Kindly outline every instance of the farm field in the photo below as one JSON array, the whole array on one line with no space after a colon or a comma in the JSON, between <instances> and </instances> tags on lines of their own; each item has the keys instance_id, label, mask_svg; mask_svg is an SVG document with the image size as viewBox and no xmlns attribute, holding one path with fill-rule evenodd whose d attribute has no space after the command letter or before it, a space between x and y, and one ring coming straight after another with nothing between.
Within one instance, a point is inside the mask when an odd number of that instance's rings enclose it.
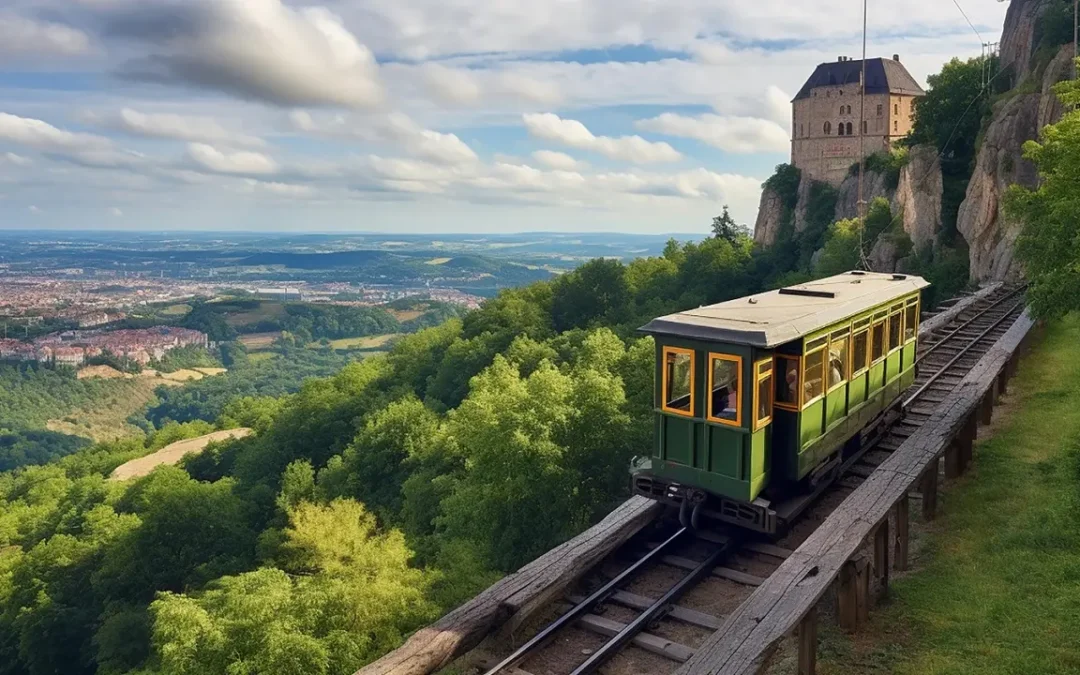
<instances>
[{"instance_id":1,"label":"farm field","mask_svg":"<svg viewBox=\"0 0 1080 675\"><path fill-rule=\"evenodd\" d=\"M393 333L381 335L333 340L329 342L331 349L374 349L385 346L392 340L400 336L400 333ZM318 342L308 345L312 347L319 347Z\"/></svg>"},{"instance_id":2,"label":"farm field","mask_svg":"<svg viewBox=\"0 0 1080 675\"><path fill-rule=\"evenodd\" d=\"M132 460L116 468L110 476L110 480L123 480L131 478L145 476L156 467L162 465L172 465L178 463L185 455L196 452L200 452L212 442L235 438L241 438L250 434L252 430L245 428L237 428L212 433L195 438L175 442L149 455Z\"/></svg>"},{"instance_id":3,"label":"farm field","mask_svg":"<svg viewBox=\"0 0 1080 675\"><path fill-rule=\"evenodd\" d=\"M251 351L256 351L262 349L268 349L277 338L281 336L281 332L267 332L265 333L255 333L239 336L238 341Z\"/></svg>"},{"instance_id":4,"label":"farm field","mask_svg":"<svg viewBox=\"0 0 1080 675\"><path fill-rule=\"evenodd\" d=\"M980 430L972 472L945 491L943 514L930 525L921 525L914 571L901 576L892 586L890 603L872 613L869 628L853 641L829 627L824 632L818 672L828 675L851 675L867 673L1001 675L1019 673L1060 674L1080 672L1080 644L1074 638L1080 631L1080 584L1080 518L1076 517L1080 494L1080 360L1075 359L1075 346L1080 340L1080 315L1049 325L1043 339L1024 360L993 425Z\"/></svg>"}]
</instances>

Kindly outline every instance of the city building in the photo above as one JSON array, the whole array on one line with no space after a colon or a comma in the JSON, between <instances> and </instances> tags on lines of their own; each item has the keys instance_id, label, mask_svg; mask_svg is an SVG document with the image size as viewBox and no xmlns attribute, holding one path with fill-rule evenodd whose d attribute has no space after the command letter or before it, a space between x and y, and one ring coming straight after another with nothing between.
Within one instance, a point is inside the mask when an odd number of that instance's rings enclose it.
<instances>
[{"instance_id":1,"label":"city building","mask_svg":"<svg viewBox=\"0 0 1080 675\"><path fill-rule=\"evenodd\" d=\"M912 128L915 101L926 93L901 63L898 54L891 59L877 58L866 61L866 105L860 105L860 86L863 62L842 57L836 62L820 64L793 100L792 151L792 164L802 170L804 176L839 186L847 175L852 165L868 155L888 150L894 142L906 136ZM860 108L865 111L860 135Z\"/></svg>"}]
</instances>

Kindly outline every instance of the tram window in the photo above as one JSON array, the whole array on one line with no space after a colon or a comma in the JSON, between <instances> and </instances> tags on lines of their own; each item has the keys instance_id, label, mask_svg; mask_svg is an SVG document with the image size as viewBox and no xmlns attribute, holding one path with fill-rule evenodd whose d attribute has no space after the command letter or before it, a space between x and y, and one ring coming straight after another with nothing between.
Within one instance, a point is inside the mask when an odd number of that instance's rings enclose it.
<instances>
[{"instance_id":1,"label":"tram window","mask_svg":"<svg viewBox=\"0 0 1080 675\"><path fill-rule=\"evenodd\" d=\"M664 349L663 400L663 410L673 413L692 417L693 404L694 356L693 351L668 347Z\"/></svg>"},{"instance_id":2,"label":"tram window","mask_svg":"<svg viewBox=\"0 0 1080 675\"><path fill-rule=\"evenodd\" d=\"M833 333L830 339L828 373L829 371L829 389L834 388L846 382L848 378L849 334L848 330L841 330Z\"/></svg>"},{"instance_id":3,"label":"tram window","mask_svg":"<svg viewBox=\"0 0 1080 675\"><path fill-rule=\"evenodd\" d=\"M916 335L918 316L918 307L917 303L912 303L907 306L905 311L904 332L904 339L905 343L914 339Z\"/></svg>"},{"instance_id":4,"label":"tram window","mask_svg":"<svg viewBox=\"0 0 1080 675\"><path fill-rule=\"evenodd\" d=\"M896 349L900 346L902 329L902 312L896 312L889 317L889 350L891 351Z\"/></svg>"},{"instance_id":5,"label":"tram window","mask_svg":"<svg viewBox=\"0 0 1080 675\"><path fill-rule=\"evenodd\" d=\"M741 414L740 397L742 393L742 358L737 356L710 354L709 361L709 420L735 426L741 426Z\"/></svg>"},{"instance_id":6,"label":"tram window","mask_svg":"<svg viewBox=\"0 0 1080 675\"><path fill-rule=\"evenodd\" d=\"M852 375L854 376L859 374L866 370L869 365L867 359L869 352L869 331L864 330L854 335L852 349Z\"/></svg>"},{"instance_id":7,"label":"tram window","mask_svg":"<svg viewBox=\"0 0 1080 675\"><path fill-rule=\"evenodd\" d=\"M804 405L809 403L823 395L824 391L825 365L825 350L821 349L804 357L803 400Z\"/></svg>"},{"instance_id":8,"label":"tram window","mask_svg":"<svg viewBox=\"0 0 1080 675\"><path fill-rule=\"evenodd\" d=\"M874 324L871 330L871 363L876 362L884 356L885 342L885 322L881 321Z\"/></svg>"},{"instance_id":9,"label":"tram window","mask_svg":"<svg viewBox=\"0 0 1080 675\"><path fill-rule=\"evenodd\" d=\"M775 382L775 393L774 404L779 407L786 407L790 409L797 409L799 404L799 358L792 356L776 356L774 372L776 373Z\"/></svg>"},{"instance_id":10,"label":"tram window","mask_svg":"<svg viewBox=\"0 0 1080 675\"><path fill-rule=\"evenodd\" d=\"M773 362L770 360L756 364L756 370L757 384L755 392L755 410L754 431L759 430L771 421L772 413L773 378Z\"/></svg>"}]
</instances>

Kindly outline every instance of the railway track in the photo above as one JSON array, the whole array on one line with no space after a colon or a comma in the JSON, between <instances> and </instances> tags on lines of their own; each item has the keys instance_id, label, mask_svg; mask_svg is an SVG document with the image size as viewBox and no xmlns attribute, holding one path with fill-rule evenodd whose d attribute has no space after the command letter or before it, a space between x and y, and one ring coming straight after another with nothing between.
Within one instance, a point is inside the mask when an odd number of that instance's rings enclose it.
<instances>
[{"instance_id":1,"label":"railway track","mask_svg":"<svg viewBox=\"0 0 1080 675\"><path fill-rule=\"evenodd\" d=\"M1003 287L972 304L946 325L920 338L916 382L902 397L901 414L894 413L866 433L861 450L843 459L834 479L785 508L786 532L774 541L724 524L710 523L712 529L693 529L665 523L625 546L596 569L565 601L552 607L548 620L533 637L499 661L483 664L483 675L585 675L599 670L616 675L673 672L710 635L721 627L725 615L735 610L814 530L817 525L918 429L1022 313L1024 287Z\"/></svg>"}]
</instances>

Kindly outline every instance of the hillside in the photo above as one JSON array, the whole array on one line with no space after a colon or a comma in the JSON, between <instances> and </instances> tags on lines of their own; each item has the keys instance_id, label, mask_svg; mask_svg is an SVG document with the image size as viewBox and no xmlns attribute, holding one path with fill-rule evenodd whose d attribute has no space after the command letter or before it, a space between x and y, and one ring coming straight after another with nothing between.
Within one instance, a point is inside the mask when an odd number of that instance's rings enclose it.
<instances>
[{"instance_id":1,"label":"hillside","mask_svg":"<svg viewBox=\"0 0 1080 675\"><path fill-rule=\"evenodd\" d=\"M930 79L929 95L917 103L913 134L890 155L874 155L868 160L864 188L866 201L881 200L888 213L882 235L867 239L863 253L870 268L880 271L918 272L945 281L961 275L978 282L1016 278L1021 272L1013 254L1020 226L1004 217L1005 192L1012 183L1034 188L1036 181L1035 167L1023 157L1023 143L1038 138L1040 129L1060 119L1065 109L1052 88L1071 75L1071 4L1064 0L1012 0L1002 35L1000 57L985 65L978 58L967 62L955 60ZM800 266L811 273L824 252L830 224L857 216L858 180L856 166L838 188L806 179L794 168L785 166L765 184L754 232L755 242L769 248L794 247L801 251ZM995 74L988 85L981 79L987 66ZM966 263L964 271L955 263L961 260Z\"/></svg>"}]
</instances>

